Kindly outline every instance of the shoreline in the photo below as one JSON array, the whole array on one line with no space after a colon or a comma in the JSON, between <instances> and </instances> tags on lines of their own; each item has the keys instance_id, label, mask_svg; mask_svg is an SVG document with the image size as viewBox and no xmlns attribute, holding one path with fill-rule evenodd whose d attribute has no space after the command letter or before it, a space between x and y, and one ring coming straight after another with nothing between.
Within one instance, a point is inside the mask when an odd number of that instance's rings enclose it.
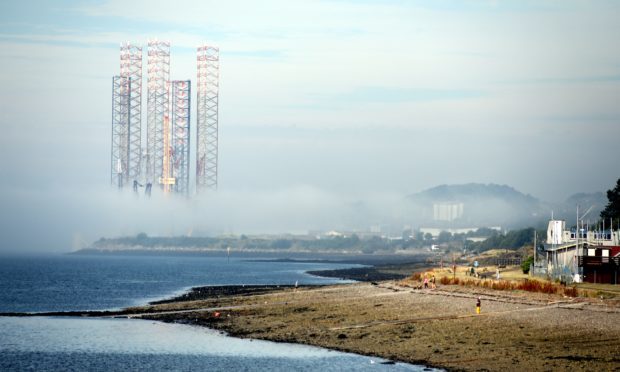
<instances>
[{"instance_id":1,"label":"shoreline","mask_svg":"<svg viewBox=\"0 0 620 372\"><path fill-rule=\"evenodd\" d=\"M397 263L383 262L377 263L363 267L359 267L340 269L312 270L305 273L316 276L363 282L377 282L391 280L401 280L406 278L416 271L425 271L431 268L428 263L420 261L412 261L404 263Z\"/></svg>"},{"instance_id":2,"label":"shoreline","mask_svg":"<svg viewBox=\"0 0 620 372\"><path fill-rule=\"evenodd\" d=\"M201 326L223 332L233 337L302 344L424 366L454 370L556 370L560 369L583 370L615 370L620 368L620 337L620 306L619 302L587 298L568 298L556 295L515 291L496 291L488 288L441 285L436 289L419 289L409 280L380 280L381 275L401 276L424 267L422 262L400 265L385 265L317 272L321 276L361 280L355 283L322 285L246 285L194 287L179 296L153 301L147 305L126 308L119 311L85 311L30 313L4 313L0 316L65 316L135 318ZM482 314L476 315L474 305L479 296L482 300Z\"/></svg>"},{"instance_id":3,"label":"shoreline","mask_svg":"<svg viewBox=\"0 0 620 372\"><path fill-rule=\"evenodd\" d=\"M416 290L393 281L378 283L358 283L298 288L282 288L277 291L166 304L152 309L168 313L149 313L135 317L160 321L202 326L225 332L230 336L309 345L407 363L451 370L500 370L504 369L551 370L561 369L584 370L613 370L620 366L620 358L616 355L620 342L617 336L620 331L620 308L592 299L568 299L557 296L527 293L508 293L478 288L474 289L457 286L442 286L435 290ZM476 297L482 297L483 311L479 316L473 311ZM575 319L581 319L582 324L575 324Z\"/></svg>"},{"instance_id":4,"label":"shoreline","mask_svg":"<svg viewBox=\"0 0 620 372\"><path fill-rule=\"evenodd\" d=\"M194 301L231 296L247 296L270 293L285 289L304 288L316 288L326 286L343 285L351 283L336 283L332 284L303 284L296 286L291 284L239 285L194 286L179 294L150 301L146 304L127 307L122 309L92 310L45 311L39 312L0 312L0 316L28 317L33 316L69 316L92 317L105 317L122 316L147 312L140 309L151 306L188 301ZM375 284L379 281L403 279L407 276L403 273L391 273L383 271L395 267L401 269L405 266L427 267L424 263L414 262L404 264L390 264L382 266L369 265L364 267L356 268L316 270L306 271L308 275L345 280L351 280L355 282L371 282ZM303 260L291 259L278 259L273 262L308 262ZM320 260L321 263L325 262L332 263L337 261Z\"/></svg>"},{"instance_id":5,"label":"shoreline","mask_svg":"<svg viewBox=\"0 0 620 372\"><path fill-rule=\"evenodd\" d=\"M275 284L251 285L229 285L195 286L179 294L161 298L151 301L144 305L130 306L122 309L49 311L33 312L0 312L0 316L28 317L33 316L67 316L100 317L122 316L141 312L140 308L170 303L201 300L226 296L244 295L248 296L273 292L283 289L291 289L297 287L292 284ZM386 277L376 266L369 266L364 267L333 270L325 270L305 271L306 274L322 277L358 281L376 281L378 277ZM308 288L334 285L338 284L300 284L297 288ZM294 259L284 259L285 262L307 262ZM334 261L321 260L320 262L326 262L333 263ZM398 275L394 278L401 278L405 275ZM273 262L281 262L281 258Z\"/></svg>"},{"instance_id":6,"label":"shoreline","mask_svg":"<svg viewBox=\"0 0 620 372\"><path fill-rule=\"evenodd\" d=\"M340 351L382 358L387 360L450 370L616 370L620 365L620 357L616 354L620 347L620 306L617 302L588 298L568 298L540 293L497 291L484 288L471 288L454 285L440 286L436 289L415 289L406 281L384 281L379 283L363 282L344 284L309 286L240 286L196 287L190 301L166 300L157 304L129 308L116 312L85 312L29 314L23 316L72 316L134 318L207 327L233 337L310 345ZM482 312L478 315L474 310L477 297L482 298Z\"/></svg>"}]
</instances>

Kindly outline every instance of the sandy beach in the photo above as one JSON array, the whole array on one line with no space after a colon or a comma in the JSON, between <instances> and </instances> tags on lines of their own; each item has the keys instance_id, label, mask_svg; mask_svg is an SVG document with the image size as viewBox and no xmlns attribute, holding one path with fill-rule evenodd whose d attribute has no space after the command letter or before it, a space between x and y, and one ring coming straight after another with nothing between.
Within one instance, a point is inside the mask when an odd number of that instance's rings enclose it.
<instances>
[{"instance_id":1,"label":"sandy beach","mask_svg":"<svg viewBox=\"0 0 620 372\"><path fill-rule=\"evenodd\" d=\"M133 309L144 314L135 316L164 321L201 325L224 331L233 336L312 345L338 350L455 370L574 370L603 371L620 369L620 307L617 300L605 300L513 291L497 291L485 288L471 288L454 285L440 286L436 289L413 289L401 280L318 287L261 289L260 294L251 292L214 294L189 301L172 302ZM482 313L476 314L475 307L480 296Z\"/></svg>"}]
</instances>

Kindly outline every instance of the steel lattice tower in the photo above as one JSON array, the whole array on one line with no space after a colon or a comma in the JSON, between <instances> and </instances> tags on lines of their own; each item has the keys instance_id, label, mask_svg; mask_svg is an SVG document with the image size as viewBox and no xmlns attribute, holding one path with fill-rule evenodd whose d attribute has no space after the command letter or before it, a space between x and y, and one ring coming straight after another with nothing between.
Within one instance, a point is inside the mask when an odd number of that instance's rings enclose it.
<instances>
[{"instance_id":1,"label":"steel lattice tower","mask_svg":"<svg viewBox=\"0 0 620 372\"><path fill-rule=\"evenodd\" d=\"M129 182L129 160L130 156L129 151L129 114L131 83L131 79L123 76L113 76L112 109L112 140L111 163L111 185L121 188Z\"/></svg>"},{"instance_id":2,"label":"steel lattice tower","mask_svg":"<svg viewBox=\"0 0 620 372\"><path fill-rule=\"evenodd\" d=\"M120 76L125 78L132 83L128 88L129 93L128 110L128 166L127 172L129 179L136 180L140 178L141 174L141 110L142 102L141 98L142 94L142 47L126 43L122 43L120 49Z\"/></svg>"},{"instance_id":3,"label":"steel lattice tower","mask_svg":"<svg viewBox=\"0 0 620 372\"><path fill-rule=\"evenodd\" d=\"M189 176L190 134L190 108L191 86L190 80L179 81L179 79L172 82L172 106L171 110L172 124L172 175L176 180L175 187L175 191L180 194L189 195Z\"/></svg>"},{"instance_id":4,"label":"steel lattice tower","mask_svg":"<svg viewBox=\"0 0 620 372\"><path fill-rule=\"evenodd\" d=\"M218 111L219 89L219 47L204 45L197 47L197 137L196 182L197 192L206 189L217 189L218 179Z\"/></svg>"},{"instance_id":5,"label":"steel lattice tower","mask_svg":"<svg viewBox=\"0 0 620 372\"><path fill-rule=\"evenodd\" d=\"M169 96L168 87L170 71L170 43L164 41L148 40L148 80L147 84L148 88L147 107L147 131L146 178L147 182L157 182L162 175L162 169L164 153L163 137L164 127L164 118L167 114L169 102Z\"/></svg>"}]
</instances>

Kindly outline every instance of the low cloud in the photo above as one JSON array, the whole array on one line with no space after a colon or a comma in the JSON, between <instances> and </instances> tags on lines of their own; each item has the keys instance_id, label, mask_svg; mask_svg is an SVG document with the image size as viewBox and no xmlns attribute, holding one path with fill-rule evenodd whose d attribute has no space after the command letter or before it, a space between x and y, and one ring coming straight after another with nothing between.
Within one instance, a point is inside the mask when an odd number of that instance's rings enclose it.
<instances>
[{"instance_id":1,"label":"low cloud","mask_svg":"<svg viewBox=\"0 0 620 372\"><path fill-rule=\"evenodd\" d=\"M381 225L402 217L400 206L404 198L400 195L381 194L373 195L339 195L309 186L300 186L284 189L254 192L246 191L231 191L211 192L188 198L172 195L164 195L154 189L152 198L147 198L141 189L137 195L130 190L119 191L111 188L102 188L91 192L62 189L40 191L34 190L14 190L3 197L2 203L5 207L0 215L3 238L2 251L66 251L86 246L98 238L131 235L143 232L153 236L190 235L210 236L226 234L286 233L305 234L314 230L340 229L345 230L363 230L374 224Z\"/></svg>"}]
</instances>

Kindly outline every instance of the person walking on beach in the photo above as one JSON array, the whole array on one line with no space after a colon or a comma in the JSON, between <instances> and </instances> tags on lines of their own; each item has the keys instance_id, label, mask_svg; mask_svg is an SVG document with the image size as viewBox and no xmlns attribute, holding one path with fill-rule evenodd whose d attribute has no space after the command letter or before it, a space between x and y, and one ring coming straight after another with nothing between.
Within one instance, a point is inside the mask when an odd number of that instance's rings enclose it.
<instances>
[{"instance_id":1,"label":"person walking on beach","mask_svg":"<svg viewBox=\"0 0 620 372\"><path fill-rule=\"evenodd\" d=\"M428 277L425 276L424 281L424 289L428 289Z\"/></svg>"},{"instance_id":2,"label":"person walking on beach","mask_svg":"<svg viewBox=\"0 0 620 372\"><path fill-rule=\"evenodd\" d=\"M436 279L434 275L433 274L431 281L431 287L432 289L436 289Z\"/></svg>"},{"instance_id":3,"label":"person walking on beach","mask_svg":"<svg viewBox=\"0 0 620 372\"><path fill-rule=\"evenodd\" d=\"M479 314L480 314L481 310L481 301L480 297L477 298L476 309L476 313Z\"/></svg>"}]
</instances>

